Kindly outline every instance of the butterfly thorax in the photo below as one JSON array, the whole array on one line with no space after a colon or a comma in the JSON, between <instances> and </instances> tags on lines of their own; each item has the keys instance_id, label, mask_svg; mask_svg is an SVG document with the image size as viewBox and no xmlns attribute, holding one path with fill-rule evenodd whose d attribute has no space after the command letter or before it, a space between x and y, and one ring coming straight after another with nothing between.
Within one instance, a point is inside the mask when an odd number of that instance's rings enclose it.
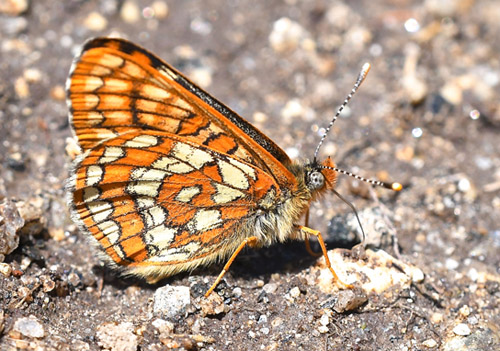
<instances>
[{"instance_id":1,"label":"butterfly thorax","mask_svg":"<svg viewBox=\"0 0 500 351\"><path fill-rule=\"evenodd\" d=\"M336 179L336 175L335 171L323 168L323 166L333 167L334 165L329 157L322 163L312 161L294 162L287 166L288 170L292 173L297 182L294 190L282 189L281 193L275 197L271 197L268 209L258 211L257 215L252 222L248 234L257 236L260 240L261 246L268 246L278 242L284 242L288 240L305 240L304 234L297 229L301 219L307 211L311 202L316 200L329 189L333 189Z\"/></svg>"}]
</instances>

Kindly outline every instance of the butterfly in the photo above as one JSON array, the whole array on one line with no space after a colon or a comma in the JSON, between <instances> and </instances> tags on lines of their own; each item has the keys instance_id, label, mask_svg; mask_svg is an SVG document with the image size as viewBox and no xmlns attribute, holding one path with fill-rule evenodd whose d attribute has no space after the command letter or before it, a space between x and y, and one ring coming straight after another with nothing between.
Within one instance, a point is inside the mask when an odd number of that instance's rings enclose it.
<instances>
[{"instance_id":1,"label":"butterfly","mask_svg":"<svg viewBox=\"0 0 500 351\"><path fill-rule=\"evenodd\" d=\"M225 267L207 292L206 297L213 291L239 252L246 246L256 248L290 240L307 240L311 235L317 238L329 269L336 279L340 281L330 263L324 242L320 232L299 224L300 219L306 214L312 201L334 188L338 171L351 174L336 168L330 157L320 162L316 157L325 134L316 150L314 159L303 163L294 162L269 138L229 108L204 91L171 66L146 50L126 40L107 38L95 38L86 42L74 61L67 82L67 92L70 123L82 152L74 162L67 186L71 217L78 225L99 247L103 260L124 273L141 277L151 282L221 260L227 260ZM398 185L369 181L373 183L398 190ZM366 75L366 70L358 77L357 88Z\"/></svg>"}]
</instances>

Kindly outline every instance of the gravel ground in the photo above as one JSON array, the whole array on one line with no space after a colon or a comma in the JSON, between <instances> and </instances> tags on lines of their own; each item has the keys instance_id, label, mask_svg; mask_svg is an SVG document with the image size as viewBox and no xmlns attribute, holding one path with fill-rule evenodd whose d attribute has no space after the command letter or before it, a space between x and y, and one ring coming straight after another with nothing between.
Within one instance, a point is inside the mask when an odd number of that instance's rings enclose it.
<instances>
[{"instance_id":1,"label":"gravel ground","mask_svg":"<svg viewBox=\"0 0 500 351\"><path fill-rule=\"evenodd\" d=\"M0 348L4 350L410 350L500 350L500 100L500 5L497 0L303 1L131 1L58 1L0 0L0 263ZM311 257L300 242L241 253L210 299L201 297L223 266L218 265L175 276L152 286L137 280L123 278L105 268L69 218L63 188L72 161L67 151L71 134L67 117L64 86L73 55L88 37L117 35L141 44L175 66L266 133L293 158L310 158L324 128L350 89L364 61L373 64L368 78L332 131L322 150L322 156L332 156L340 167L368 177L402 182L406 188L400 193L371 188L342 175L336 189L358 208L371 250L331 250L330 256L339 275L357 286L352 290L337 290L322 260ZM338 199L328 196L312 206L309 226L322 231L329 248L352 246L357 227L351 210Z\"/></svg>"}]
</instances>

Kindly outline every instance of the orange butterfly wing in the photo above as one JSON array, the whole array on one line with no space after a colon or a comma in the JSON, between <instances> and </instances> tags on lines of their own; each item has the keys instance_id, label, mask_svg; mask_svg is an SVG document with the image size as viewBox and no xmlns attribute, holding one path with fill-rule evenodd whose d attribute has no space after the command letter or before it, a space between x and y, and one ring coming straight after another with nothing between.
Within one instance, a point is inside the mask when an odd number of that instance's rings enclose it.
<instances>
[{"instance_id":1,"label":"orange butterfly wing","mask_svg":"<svg viewBox=\"0 0 500 351\"><path fill-rule=\"evenodd\" d=\"M260 205L256 200L265 199L266 194L280 194L272 177L257 168L169 133L147 130L125 133L98 145L86 152L75 174L73 194L73 215L100 243L110 258L116 263L133 267L153 265L173 265L189 262L194 266L205 258L219 254L222 248L235 248L244 238L238 238L237 226L257 210ZM172 266L170 274L177 269Z\"/></svg>"},{"instance_id":2,"label":"orange butterfly wing","mask_svg":"<svg viewBox=\"0 0 500 351\"><path fill-rule=\"evenodd\" d=\"M294 189L296 181L291 173L286 168L291 162L285 152L266 136L227 107L195 85L175 69L148 51L130 42L120 39L98 38L86 43L73 65L67 87L73 126L83 151L104 140L134 129L149 129L169 132L257 166L273 176L280 186Z\"/></svg>"},{"instance_id":3,"label":"orange butterfly wing","mask_svg":"<svg viewBox=\"0 0 500 351\"><path fill-rule=\"evenodd\" d=\"M161 276L173 274L231 254L249 233L250 222L259 211L265 211L277 201L283 189L294 190L298 182L285 166L292 163L285 153L269 139L247 122L196 86L174 69L150 53L131 43L116 39L96 39L87 43L73 64L67 87L71 122L83 152L76 163L74 173L68 187L73 218L83 230L93 236L113 262L134 268L138 274Z\"/></svg>"}]
</instances>

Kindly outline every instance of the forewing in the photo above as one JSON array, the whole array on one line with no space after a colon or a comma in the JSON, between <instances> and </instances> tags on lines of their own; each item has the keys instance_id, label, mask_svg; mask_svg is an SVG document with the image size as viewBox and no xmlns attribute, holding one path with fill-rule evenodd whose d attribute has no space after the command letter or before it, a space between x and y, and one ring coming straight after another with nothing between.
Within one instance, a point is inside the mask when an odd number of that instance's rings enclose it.
<instances>
[{"instance_id":1,"label":"forewing","mask_svg":"<svg viewBox=\"0 0 500 351\"><path fill-rule=\"evenodd\" d=\"M286 167L291 162L286 153L262 133L224 105L195 85L172 67L144 49L124 40L103 38L99 38L87 42L73 64L67 87L72 126L83 150L91 149L103 141L134 129L139 130L148 129L172 133L217 151L251 164L269 173L283 187L293 188L296 182Z\"/></svg>"},{"instance_id":2,"label":"forewing","mask_svg":"<svg viewBox=\"0 0 500 351\"><path fill-rule=\"evenodd\" d=\"M191 142L169 133L145 130L123 134L95 146L84 153L76 167L74 177L71 181L72 215L85 231L91 234L113 261L120 265L132 266L157 265L177 265L202 259L207 256L222 253L222 249L236 245L243 239L237 226L256 213L262 201L268 201L279 196L279 188L272 177L258 168L229 156Z\"/></svg>"}]
</instances>

